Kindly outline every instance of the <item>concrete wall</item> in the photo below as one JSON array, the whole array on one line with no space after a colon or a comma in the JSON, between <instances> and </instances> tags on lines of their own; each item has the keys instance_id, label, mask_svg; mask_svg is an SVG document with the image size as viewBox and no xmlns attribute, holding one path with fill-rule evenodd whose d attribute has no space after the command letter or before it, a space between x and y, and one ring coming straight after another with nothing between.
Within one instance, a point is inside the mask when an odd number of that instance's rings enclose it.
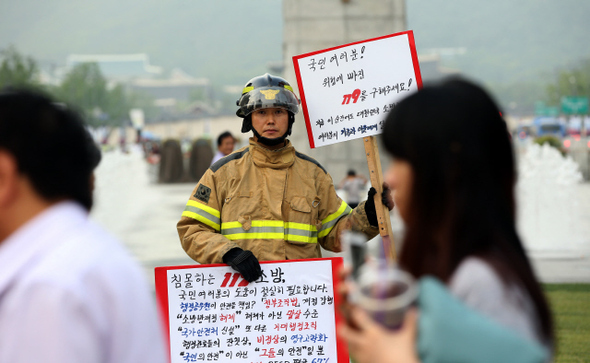
<instances>
[{"instance_id":1,"label":"concrete wall","mask_svg":"<svg viewBox=\"0 0 590 363\"><path fill-rule=\"evenodd\" d=\"M242 119L235 116L220 117L204 119L185 120L161 123L148 124L142 129L152 133L163 141L167 139L187 140L192 143L196 139L201 138L212 139L212 148L216 151L217 136L226 131L230 131L237 140L236 149L248 144L248 139L252 134L243 134L240 132ZM108 140L108 144L115 146L119 146L120 136L119 128L112 131ZM128 144L133 144L136 139L136 130L130 127L126 127L126 139Z\"/></svg>"},{"instance_id":2,"label":"concrete wall","mask_svg":"<svg viewBox=\"0 0 590 363\"><path fill-rule=\"evenodd\" d=\"M212 140L212 144L216 150L217 137L222 133L226 131L230 131L238 141L236 145L236 149L240 147L248 144L248 139L252 134L242 134L240 130L241 129L242 119L235 116L224 116L220 117L191 120L186 120L167 123L150 124L146 125L145 129L164 139L171 138L181 140L185 139L192 141L199 138L208 138Z\"/></svg>"},{"instance_id":3,"label":"concrete wall","mask_svg":"<svg viewBox=\"0 0 590 363\"><path fill-rule=\"evenodd\" d=\"M297 55L407 30L405 0L283 0L284 31L283 36L283 53L285 69L283 75L296 88L296 79L293 66L292 57ZM326 146L310 150L303 114L297 115L291 140L298 150L315 158L329 171L336 183L345 175L348 169L353 168L368 177L367 163L362 139ZM386 159L380 147L382 166L386 166Z\"/></svg>"}]
</instances>

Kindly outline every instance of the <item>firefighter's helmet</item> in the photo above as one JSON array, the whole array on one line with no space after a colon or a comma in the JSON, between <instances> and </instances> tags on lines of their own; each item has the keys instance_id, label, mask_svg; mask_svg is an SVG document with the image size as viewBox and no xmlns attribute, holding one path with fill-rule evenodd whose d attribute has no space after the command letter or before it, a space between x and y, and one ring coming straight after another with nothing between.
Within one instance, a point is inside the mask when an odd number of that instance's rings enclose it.
<instances>
[{"instance_id":1,"label":"firefighter's helmet","mask_svg":"<svg viewBox=\"0 0 590 363\"><path fill-rule=\"evenodd\" d=\"M245 86L239 99L236 103L239 108L235 115L245 118L257 109L268 108L281 108L285 109L294 115L298 113L299 107L299 101L289 83L281 77L274 76L267 73L266 74L252 78Z\"/></svg>"}]
</instances>

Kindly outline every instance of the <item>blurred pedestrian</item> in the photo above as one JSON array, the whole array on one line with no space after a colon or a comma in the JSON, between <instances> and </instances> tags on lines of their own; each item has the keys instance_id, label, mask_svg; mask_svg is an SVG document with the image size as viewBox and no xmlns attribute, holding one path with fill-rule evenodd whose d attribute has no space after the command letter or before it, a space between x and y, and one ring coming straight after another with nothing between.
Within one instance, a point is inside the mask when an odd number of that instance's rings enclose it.
<instances>
[{"instance_id":1,"label":"blurred pedestrian","mask_svg":"<svg viewBox=\"0 0 590 363\"><path fill-rule=\"evenodd\" d=\"M176 139L168 139L163 142L160 153L158 179L159 183L174 183L182 180L184 172L184 158L181 143Z\"/></svg>"},{"instance_id":2,"label":"blurred pedestrian","mask_svg":"<svg viewBox=\"0 0 590 363\"><path fill-rule=\"evenodd\" d=\"M246 84L238 101L239 108L236 114L243 119L241 132L253 132L248 145L215 163L205 173L193 191L177 227L182 246L190 257L200 263L226 263L239 272L249 281L257 280L262 274L259 261L288 260L321 257L321 247L334 252L341 252L340 232L349 228L366 234L369 239L378 233L376 212L373 196L353 210L337 196L331 176L317 161L296 151L288 139L300 103L288 82L282 78L265 74L252 79Z\"/></svg>"},{"instance_id":3,"label":"blurred pedestrian","mask_svg":"<svg viewBox=\"0 0 590 363\"><path fill-rule=\"evenodd\" d=\"M383 145L393 158L385 177L393 192L393 198L406 225L405 235L398 264L417 279L432 275L447 286L449 291L466 306L527 340L552 350L554 342L550 309L516 230L514 188L516 177L514 155L506 126L495 103L483 89L466 80L449 80L439 85L428 86L399 102L387 117L382 136ZM410 312L402 329L396 332L387 331L375 324L359 308L352 308L352 323L341 330L342 337L347 341L354 360L359 363L402 362L418 362L416 335L421 336L415 312Z\"/></svg>"},{"instance_id":4,"label":"blurred pedestrian","mask_svg":"<svg viewBox=\"0 0 590 363\"><path fill-rule=\"evenodd\" d=\"M346 193L346 199L347 203L351 208L355 208L362 200L363 196L366 191L367 182L367 178L361 174L357 174L354 169L350 169L347 173L346 177L342 179L337 188L344 190Z\"/></svg>"},{"instance_id":5,"label":"blurred pedestrian","mask_svg":"<svg viewBox=\"0 0 590 363\"><path fill-rule=\"evenodd\" d=\"M79 116L45 96L30 91L4 90L0 95L0 362L22 363L31 362L66 363L70 362L123 363L166 362L163 335L154 301L140 267L116 240L90 221L88 214L91 208L95 168L102 157Z\"/></svg>"},{"instance_id":6,"label":"blurred pedestrian","mask_svg":"<svg viewBox=\"0 0 590 363\"><path fill-rule=\"evenodd\" d=\"M125 127L123 126L122 125L119 129L119 141L121 152L126 153L128 153L127 143L126 139L127 141L126 135L127 137L127 131Z\"/></svg>"},{"instance_id":7,"label":"blurred pedestrian","mask_svg":"<svg viewBox=\"0 0 590 363\"><path fill-rule=\"evenodd\" d=\"M211 162L211 166L220 159L232 153L235 146L235 139L229 131L225 131L217 137L217 147L218 151L214 156Z\"/></svg>"}]
</instances>

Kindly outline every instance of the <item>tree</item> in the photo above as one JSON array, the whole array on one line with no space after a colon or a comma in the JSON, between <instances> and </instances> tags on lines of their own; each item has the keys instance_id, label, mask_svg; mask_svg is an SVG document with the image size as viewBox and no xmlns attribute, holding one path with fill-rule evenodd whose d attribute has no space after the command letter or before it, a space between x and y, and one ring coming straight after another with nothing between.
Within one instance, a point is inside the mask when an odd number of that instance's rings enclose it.
<instances>
[{"instance_id":1,"label":"tree","mask_svg":"<svg viewBox=\"0 0 590 363\"><path fill-rule=\"evenodd\" d=\"M133 108L143 108L147 118L153 118L157 111L153 104L153 98L143 94L128 91L125 86L121 84L109 85L106 79L102 74L99 66L95 63L82 63L75 66L64 78L63 82L55 91L57 97L72 106L78 108L84 115L91 126L106 126L110 128L127 125L126 123L129 119L129 111Z\"/></svg>"},{"instance_id":2,"label":"tree","mask_svg":"<svg viewBox=\"0 0 590 363\"><path fill-rule=\"evenodd\" d=\"M41 86L38 80L39 76L39 68L36 62L33 58L20 54L14 46L9 46L9 47L0 51L0 57L1 61L0 66L0 88L9 86L20 87L33 87L37 88Z\"/></svg>"},{"instance_id":3,"label":"tree","mask_svg":"<svg viewBox=\"0 0 590 363\"><path fill-rule=\"evenodd\" d=\"M105 124L105 120L104 113L108 100L107 82L96 63L82 63L75 66L71 71L67 73L61 84L56 91L58 98L79 109L83 113L90 125L97 126Z\"/></svg>"},{"instance_id":4,"label":"tree","mask_svg":"<svg viewBox=\"0 0 590 363\"><path fill-rule=\"evenodd\" d=\"M109 121L106 123L118 125L122 123L129 118L129 112L132 107L130 98L127 94L123 85L117 84L114 88L108 91L106 101L104 105L104 118Z\"/></svg>"},{"instance_id":5,"label":"tree","mask_svg":"<svg viewBox=\"0 0 590 363\"><path fill-rule=\"evenodd\" d=\"M561 101L561 97L568 96L590 97L590 58L587 58L579 63L579 65L573 68L559 71L556 82L547 86L547 98L550 104L559 105Z\"/></svg>"}]
</instances>

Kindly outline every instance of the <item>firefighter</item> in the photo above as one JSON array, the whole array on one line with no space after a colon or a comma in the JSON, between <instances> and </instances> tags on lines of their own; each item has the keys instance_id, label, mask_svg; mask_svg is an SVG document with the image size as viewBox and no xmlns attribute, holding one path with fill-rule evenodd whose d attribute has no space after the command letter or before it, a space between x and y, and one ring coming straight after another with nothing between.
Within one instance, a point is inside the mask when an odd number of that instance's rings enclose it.
<instances>
[{"instance_id":1,"label":"firefighter","mask_svg":"<svg viewBox=\"0 0 590 363\"><path fill-rule=\"evenodd\" d=\"M267 73L251 79L245 86L237 103L239 108L235 114L243 119L241 131L253 133L248 145L214 163L205 173L193 191L177 227L182 246L191 258L202 264L225 263L240 273L247 281L254 281L262 275L259 261L288 260L321 257L320 245L328 251L338 252L342 250L339 235L344 230L352 230L364 233L369 240L378 233L376 212L373 197L375 189L370 190L368 201L362 202L353 210L336 194L331 176L317 161L306 155L297 152L287 137L291 134L295 116L299 109L299 101L289 83L282 78ZM388 190L384 188L383 198L390 210L394 205Z\"/></svg>"}]
</instances>

